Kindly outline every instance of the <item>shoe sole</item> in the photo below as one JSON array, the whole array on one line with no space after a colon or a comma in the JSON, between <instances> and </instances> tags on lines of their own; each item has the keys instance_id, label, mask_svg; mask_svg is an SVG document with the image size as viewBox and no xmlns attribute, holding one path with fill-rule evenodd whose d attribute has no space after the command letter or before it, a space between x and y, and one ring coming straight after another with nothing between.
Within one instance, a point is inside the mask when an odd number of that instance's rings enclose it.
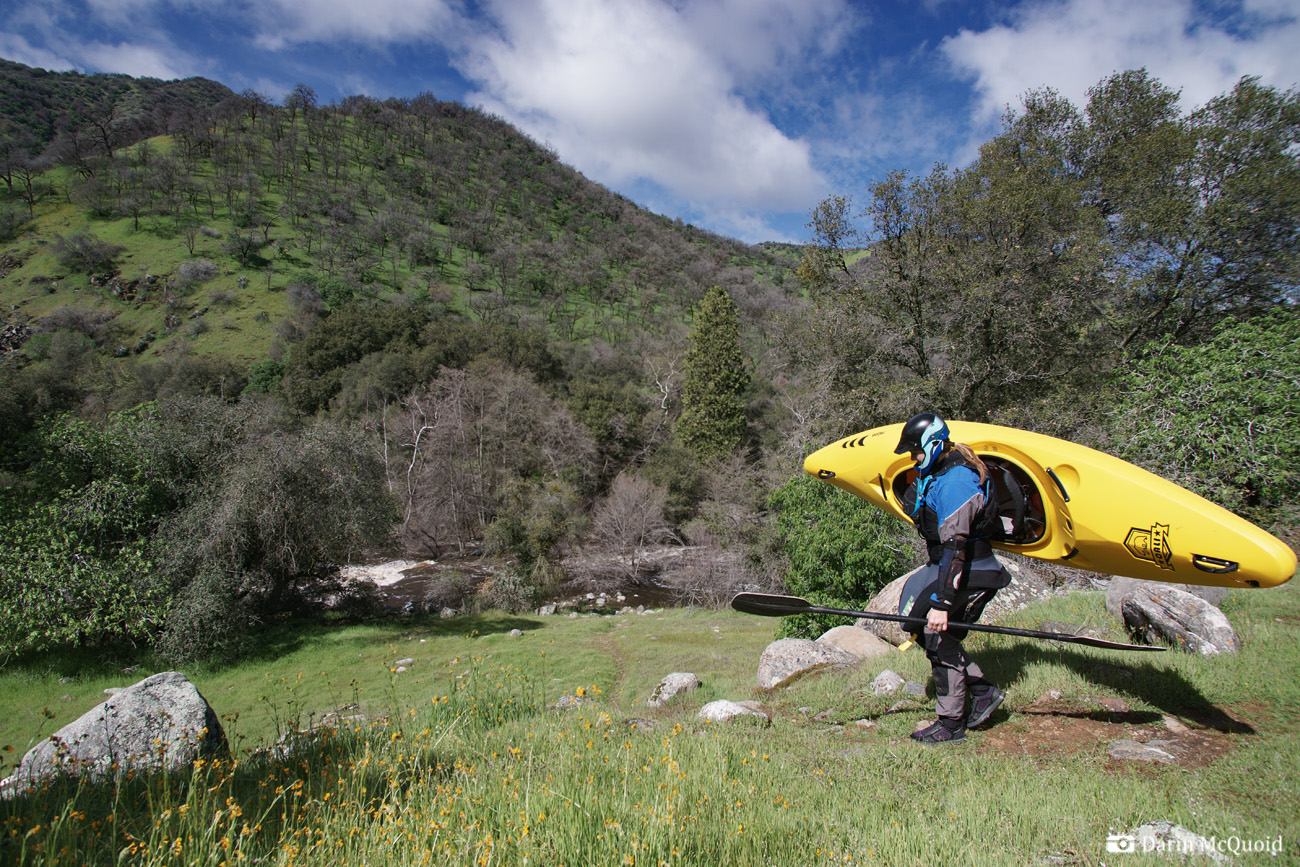
<instances>
[{"instance_id":1,"label":"shoe sole","mask_svg":"<svg viewBox=\"0 0 1300 867\"><path fill-rule=\"evenodd\" d=\"M1000 693L990 706L977 716L968 721L965 726L969 729L977 727L984 724L1001 705L1005 698L1005 694Z\"/></svg>"},{"instance_id":2,"label":"shoe sole","mask_svg":"<svg viewBox=\"0 0 1300 867\"><path fill-rule=\"evenodd\" d=\"M966 739L964 735L959 737L945 740L924 740L913 738L913 741L922 745L927 746L954 745L964 743Z\"/></svg>"}]
</instances>

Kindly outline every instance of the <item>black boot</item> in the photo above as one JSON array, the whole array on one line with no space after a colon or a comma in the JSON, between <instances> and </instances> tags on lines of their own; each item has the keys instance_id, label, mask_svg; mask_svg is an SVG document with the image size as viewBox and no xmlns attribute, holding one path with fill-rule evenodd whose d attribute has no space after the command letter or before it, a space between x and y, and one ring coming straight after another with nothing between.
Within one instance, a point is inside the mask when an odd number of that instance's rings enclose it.
<instances>
[{"instance_id":1,"label":"black boot","mask_svg":"<svg viewBox=\"0 0 1300 867\"><path fill-rule=\"evenodd\" d=\"M940 718L937 722L910 735L912 739L926 745L953 744L964 742L965 738L965 727L961 719Z\"/></svg>"},{"instance_id":2,"label":"black boot","mask_svg":"<svg viewBox=\"0 0 1300 867\"><path fill-rule=\"evenodd\" d=\"M1005 697L1004 693L996 687L991 687L983 696L972 696L971 708L964 725L968 728L977 728L987 722L992 715L1002 703Z\"/></svg>"}]
</instances>

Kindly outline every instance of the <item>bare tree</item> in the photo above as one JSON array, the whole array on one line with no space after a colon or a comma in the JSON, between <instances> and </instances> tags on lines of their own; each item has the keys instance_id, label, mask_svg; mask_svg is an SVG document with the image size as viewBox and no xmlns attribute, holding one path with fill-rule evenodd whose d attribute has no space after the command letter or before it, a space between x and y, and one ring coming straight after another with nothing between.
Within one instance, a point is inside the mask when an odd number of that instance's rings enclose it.
<instances>
[{"instance_id":1,"label":"bare tree","mask_svg":"<svg viewBox=\"0 0 1300 867\"><path fill-rule=\"evenodd\" d=\"M463 547L480 538L499 511L503 487L514 478L557 479L572 472L590 476L596 448L583 427L537 385L530 375L493 362L472 365L466 370L444 369L430 385L409 395L391 410L393 418L386 426L390 437L401 437L389 447L390 462L401 465L404 534L409 541Z\"/></svg>"},{"instance_id":2,"label":"bare tree","mask_svg":"<svg viewBox=\"0 0 1300 867\"><path fill-rule=\"evenodd\" d=\"M593 535L598 542L626 558L626 564L632 576L636 576L640 569L640 556L646 546L659 543L671 536L671 529L665 517L666 490L633 474L623 473L614 480L609 493L597 508L593 517Z\"/></svg>"}]
</instances>

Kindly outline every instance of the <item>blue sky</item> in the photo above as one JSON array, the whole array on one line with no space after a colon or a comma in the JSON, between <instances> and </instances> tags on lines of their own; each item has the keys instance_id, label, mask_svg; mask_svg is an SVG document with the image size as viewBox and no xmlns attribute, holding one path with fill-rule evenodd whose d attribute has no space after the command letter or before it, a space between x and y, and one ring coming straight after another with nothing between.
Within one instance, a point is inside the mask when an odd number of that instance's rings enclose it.
<instances>
[{"instance_id":1,"label":"blue sky","mask_svg":"<svg viewBox=\"0 0 1300 867\"><path fill-rule=\"evenodd\" d=\"M1300 0L1025 0L1018 2L791 0L0 0L0 57L38 67L171 78L205 76L239 91L251 88L277 102L298 82L309 84L324 104L351 94L408 97L423 91L490 110L554 149L565 163L656 212L747 241L805 241L809 209L830 193L849 195L863 205L871 183L895 169L925 173L937 162L965 165L1025 91L1050 86L1081 105L1089 87L1113 72L1143 66L1181 93L1186 111L1227 90L1245 74L1286 90L1300 85Z\"/></svg>"}]
</instances>

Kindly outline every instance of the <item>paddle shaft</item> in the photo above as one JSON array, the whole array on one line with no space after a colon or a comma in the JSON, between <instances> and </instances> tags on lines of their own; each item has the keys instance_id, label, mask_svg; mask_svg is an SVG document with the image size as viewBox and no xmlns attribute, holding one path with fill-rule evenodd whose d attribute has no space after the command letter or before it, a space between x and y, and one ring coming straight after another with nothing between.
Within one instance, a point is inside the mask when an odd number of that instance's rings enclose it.
<instances>
[{"instance_id":1,"label":"paddle shaft","mask_svg":"<svg viewBox=\"0 0 1300 867\"><path fill-rule=\"evenodd\" d=\"M791 616L799 614L814 613L879 620L924 626L927 621L923 618L881 613L850 610L814 605L800 598L770 594L740 593L733 598L732 607L743 612L766 616ZM1121 643L1091 637L973 623L949 621L948 629L960 629L1028 638L1052 640L1110 649L1149 651L1161 651L1166 648Z\"/></svg>"}]
</instances>

